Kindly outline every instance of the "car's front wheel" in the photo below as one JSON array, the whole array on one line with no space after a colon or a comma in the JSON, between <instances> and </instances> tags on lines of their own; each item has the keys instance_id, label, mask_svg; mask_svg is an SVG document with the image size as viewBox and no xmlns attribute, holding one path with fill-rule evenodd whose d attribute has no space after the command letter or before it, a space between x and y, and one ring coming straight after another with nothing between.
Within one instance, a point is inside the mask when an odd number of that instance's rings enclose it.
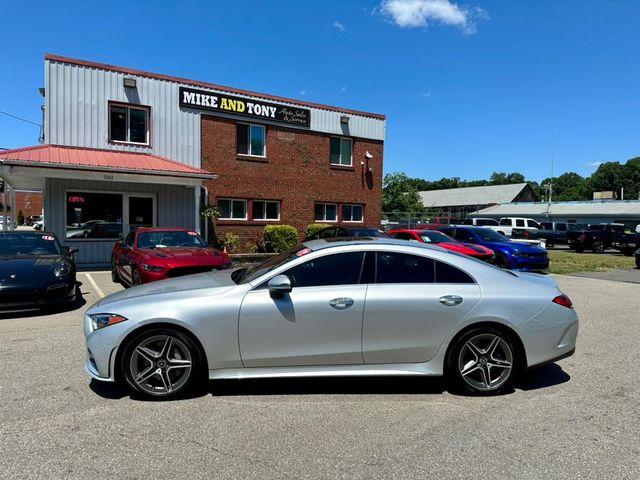
<instances>
[{"instance_id":1,"label":"car's front wheel","mask_svg":"<svg viewBox=\"0 0 640 480\"><path fill-rule=\"evenodd\" d=\"M593 243L592 250L594 253L598 253L599 254L604 253L605 249L606 249L604 243L601 241L597 241Z\"/></svg>"},{"instance_id":2,"label":"car's front wheel","mask_svg":"<svg viewBox=\"0 0 640 480\"><path fill-rule=\"evenodd\" d=\"M500 330L490 327L482 327L470 330L458 338L453 344L448 357L448 369L449 379L456 389L465 393L492 395L503 393L512 389L521 365L521 360L516 344L511 337Z\"/></svg>"},{"instance_id":3,"label":"car's front wheel","mask_svg":"<svg viewBox=\"0 0 640 480\"><path fill-rule=\"evenodd\" d=\"M182 396L191 391L199 382L203 365L203 358L199 349L190 337L179 331L171 329L160 328L146 331L135 337L126 346L121 361L121 373L130 389L135 393L149 399L168 399Z\"/></svg>"},{"instance_id":4,"label":"car's front wheel","mask_svg":"<svg viewBox=\"0 0 640 480\"><path fill-rule=\"evenodd\" d=\"M120 275L119 275L116 264L115 259L112 259L111 264L111 278L113 283L121 283Z\"/></svg>"}]
</instances>

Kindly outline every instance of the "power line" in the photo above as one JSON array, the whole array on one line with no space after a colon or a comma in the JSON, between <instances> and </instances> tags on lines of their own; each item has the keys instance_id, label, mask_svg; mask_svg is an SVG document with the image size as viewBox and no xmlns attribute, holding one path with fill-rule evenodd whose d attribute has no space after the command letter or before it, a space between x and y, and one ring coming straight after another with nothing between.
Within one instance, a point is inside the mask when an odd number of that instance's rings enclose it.
<instances>
[{"instance_id":1,"label":"power line","mask_svg":"<svg viewBox=\"0 0 640 480\"><path fill-rule=\"evenodd\" d=\"M2 111L0 111L0 114L4 114L5 115L21 121L35 125L39 127L42 127L42 125L38 123L22 118L6 112Z\"/></svg>"}]
</instances>

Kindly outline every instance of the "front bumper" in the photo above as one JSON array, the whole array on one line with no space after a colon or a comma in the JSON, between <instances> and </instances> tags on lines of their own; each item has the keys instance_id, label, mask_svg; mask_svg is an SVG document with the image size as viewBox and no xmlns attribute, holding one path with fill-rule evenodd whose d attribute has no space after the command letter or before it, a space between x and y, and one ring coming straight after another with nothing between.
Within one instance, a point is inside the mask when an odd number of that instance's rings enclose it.
<instances>
[{"instance_id":1,"label":"front bumper","mask_svg":"<svg viewBox=\"0 0 640 480\"><path fill-rule=\"evenodd\" d=\"M0 289L0 313L7 313L38 310L66 305L76 301L76 282L75 277L65 282L63 281L40 288L34 289L15 289L11 288Z\"/></svg>"}]
</instances>

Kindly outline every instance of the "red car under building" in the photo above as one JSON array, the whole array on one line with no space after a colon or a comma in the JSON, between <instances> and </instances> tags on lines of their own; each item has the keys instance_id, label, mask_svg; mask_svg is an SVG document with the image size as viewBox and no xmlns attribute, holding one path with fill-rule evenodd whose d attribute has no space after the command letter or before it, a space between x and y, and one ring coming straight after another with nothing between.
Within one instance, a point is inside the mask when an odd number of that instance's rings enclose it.
<instances>
[{"instance_id":1,"label":"red car under building","mask_svg":"<svg viewBox=\"0 0 640 480\"><path fill-rule=\"evenodd\" d=\"M424 243L437 245L448 250L473 257L485 261L489 261L493 259L495 253L491 249L478 245L460 242L439 231L431 230L422 230L397 229L387 232L394 238Z\"/></svg>"},{"instance_id":2,"label":"red car under building","mask_svg":"<svg viewBox=\"0 0 640 480\"><path fill-rule=\"evenodd\" d=\"M124 241L117 242L113 247L111 264L112 278L114 282L133 286L163 279L227 268L232 261L228 254L217 249L210 247L198 233L186 229L170 228L150 228L140 227L129 233Z\"/></svg>"}]
</instances>

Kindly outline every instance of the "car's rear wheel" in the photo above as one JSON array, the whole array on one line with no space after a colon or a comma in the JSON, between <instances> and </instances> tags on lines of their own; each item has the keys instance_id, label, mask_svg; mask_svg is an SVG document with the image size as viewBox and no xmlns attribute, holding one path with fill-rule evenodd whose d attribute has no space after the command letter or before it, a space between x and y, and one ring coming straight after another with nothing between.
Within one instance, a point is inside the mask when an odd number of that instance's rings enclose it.
<instances>
[{"instance_id":1,"label":"car's rear wheel","mask_svg":"<svg viewBox=\"0 0 640 480\"><path fill-rule=\"evenodd\" d=\"M182 396L191 391L201 376L202 364L202 356L199 349L190 337L179 331L171 329L160 328L146 331L131 340L126 346L121 362L121 373L131 391L148 399L168 399Z\"/></svg>"},{"instance_id":2,"label":"car's rear wheel","mask_svg":"<svg viewBox=\"0 0 640 480\"><path fill-rule=\"evenodd\" d=\"M502 331L492 327L481 327L470 330L458 338L453 345L448 356L448 373L455 388L465 393L475 394L494 395L511 390L521 366L521 359L517 345L510 336Z\"/></svg>"},{"instance_id":3,"label":"car's rear wheel","mask_svg":"<svg viewBox=\"0 0 640 480\"><path fill-rule=\"evenodd\" d=\"M601 241L597 241L593 243L592 247L592 251L599 254L604 253L605 249L605 246L603 242Z\"/></svg>"}]
</instances>

